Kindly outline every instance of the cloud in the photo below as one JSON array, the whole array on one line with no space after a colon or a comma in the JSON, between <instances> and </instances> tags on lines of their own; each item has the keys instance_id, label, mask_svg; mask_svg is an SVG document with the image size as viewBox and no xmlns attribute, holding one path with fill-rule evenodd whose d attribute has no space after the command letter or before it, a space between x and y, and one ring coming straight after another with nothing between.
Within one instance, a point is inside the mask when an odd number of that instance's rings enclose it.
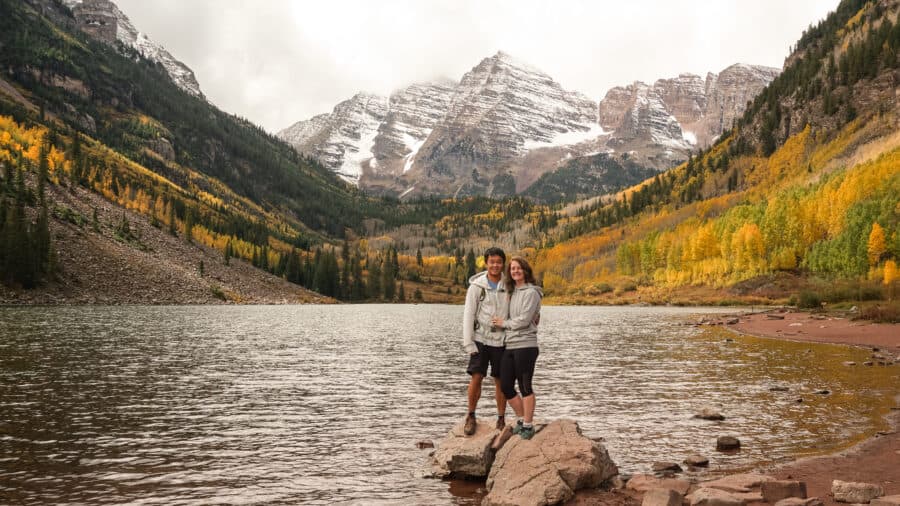
<instances>
[{"instance_id":1,"label":"cloud","mask_svg":"<svg viewBox=\"0 0 900 506\"><path fill-rule=\"evenodd\" d=\"M332 0L328 2L209 0L115 0L135 25L193 69L204 92L219 108L249 118L273 133L299 120L331 110L336 103L360 91L387 94L410 83L443 76L458 79L482 59L502 50L547 72L567 88L577 90L599 100L610 87L638 80L651 81L689 71L701 75L740 62L780 67L790 48L806 27L824 17L833 4L819 0L739 2L717 1L546 2L537 0L453 1L448 0L371 2L355 0Z\"/></svg>"}]
</instances>

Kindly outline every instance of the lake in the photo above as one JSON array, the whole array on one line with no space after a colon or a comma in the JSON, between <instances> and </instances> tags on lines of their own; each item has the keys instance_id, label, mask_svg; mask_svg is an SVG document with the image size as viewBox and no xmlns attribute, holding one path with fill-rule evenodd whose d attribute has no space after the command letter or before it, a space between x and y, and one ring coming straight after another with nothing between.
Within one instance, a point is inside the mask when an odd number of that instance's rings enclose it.
<instances>
[{"instance_id":1,"label":"lake","mask_svg":"<svg viewBox=\"0 0 900 506\"><path fill-rule=\"evenodd\" d=\"M472 504L471 487L415 477L430 451L416 448L417 440L437 440L465 416L466 358L461 348L461 305L336 305L332 306L0 307L0 503L271 504ZM711 458L710 474L780 461L799 455L839 448L879 429L900 383L900 367L845 367L844 360L865 361L867 350L735 336L721 329L686 325L702 316L730 310L719 308L591 307L544 307L540 327L540 355L534 380L538 421L565 417L577 419L585 435L603 440L622 472L646 472L655 460L678 461L695 452ZM714 451L718 435L738 435L744 448L728 456ZM491 382L487 379L478 416L492 420L495 415ZM723 423L694 419L692 415L708 405L726 415Z\"/></svg>"}]
</instances>

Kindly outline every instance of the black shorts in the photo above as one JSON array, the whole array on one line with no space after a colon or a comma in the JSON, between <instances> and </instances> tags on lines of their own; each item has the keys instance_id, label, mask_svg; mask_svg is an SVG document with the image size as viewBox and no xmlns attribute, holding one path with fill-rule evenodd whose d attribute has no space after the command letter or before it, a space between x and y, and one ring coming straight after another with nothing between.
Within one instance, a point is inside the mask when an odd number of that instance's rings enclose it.
<instances>
[{"instance_id":1,"label":"black shorts","mask_svg":"<svg viewBox=\"0 0 900 506\"><path fill-rule=\"evenodd\" d=\"M480 342L474 341L479 351L470 357L467 369L467 373L471 375L478 373L483 376L487 376L488 366L490 364L490 375L495 378L500 378L501 362L505 348L486 345Z\"/></svg>"}]
</instances>

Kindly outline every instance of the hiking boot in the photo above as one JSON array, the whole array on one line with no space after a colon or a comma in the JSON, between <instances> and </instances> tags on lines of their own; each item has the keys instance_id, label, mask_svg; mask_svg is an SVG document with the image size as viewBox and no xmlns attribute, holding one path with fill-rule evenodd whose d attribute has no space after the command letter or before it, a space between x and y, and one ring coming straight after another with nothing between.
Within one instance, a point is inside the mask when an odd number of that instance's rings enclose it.
<instances>
[{"instance_id":1,"label":"hiking boot","mask_svg":"<svg viewBox=\"0 0 900 506\"><path fill-rule=\"evenodd\" d=\"M469 414L466 418L464 428L464 435L470 436L474 434L476 430L477 424L475 416Z\"/></svg>"},{"instance_id":2,"label":"hiking boot","mask_svg":"<svg viewBox=\"0 0 900 506\"><path fill-rule=\"evenodd\" d=\"M522 421L518 421L515 425L512 430L512 434L516 435L520 433L523 429L523 425Z\"/></svg>"},{"instance_id":3,"label":"hiking boot","mask_svg":"<svg viewBox=\"0 0 900 506\"><path fill-rule=\"evenodd\" d=\"M535 432L534 426L530 427L524 427L524 425L518 434L522 439L529 440L534 436Z\"/></svg>"},{"instance_id":4,"label":"hiking boot","mask_svg":"<svg viewBox=\"0 0 900 506\"><path fill-rule=\"evenodd\" d=\"M505 418L503 415L499 415L497 419L496 424L496 429L501 431L505 428L506 424L505 422Z\"/></svg>"}]
</instances>

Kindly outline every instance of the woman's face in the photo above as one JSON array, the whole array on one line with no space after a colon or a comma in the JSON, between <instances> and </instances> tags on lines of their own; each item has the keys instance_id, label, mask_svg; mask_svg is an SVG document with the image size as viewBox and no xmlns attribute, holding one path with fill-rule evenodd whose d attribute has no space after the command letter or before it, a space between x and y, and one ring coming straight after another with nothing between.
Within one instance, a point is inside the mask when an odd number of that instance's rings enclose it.
<instances>
[{"instance_id":1,"label":"woman's face","mask_svg":"<svg viewBox=\"0 0 900 506\"><path fill-rule=\"evenodd\" d=\"M516 261L511 261L510 266L510 275L513 280L517 282L524 280L524 272L520 264Z\"/></svg>"}]
</instances>

